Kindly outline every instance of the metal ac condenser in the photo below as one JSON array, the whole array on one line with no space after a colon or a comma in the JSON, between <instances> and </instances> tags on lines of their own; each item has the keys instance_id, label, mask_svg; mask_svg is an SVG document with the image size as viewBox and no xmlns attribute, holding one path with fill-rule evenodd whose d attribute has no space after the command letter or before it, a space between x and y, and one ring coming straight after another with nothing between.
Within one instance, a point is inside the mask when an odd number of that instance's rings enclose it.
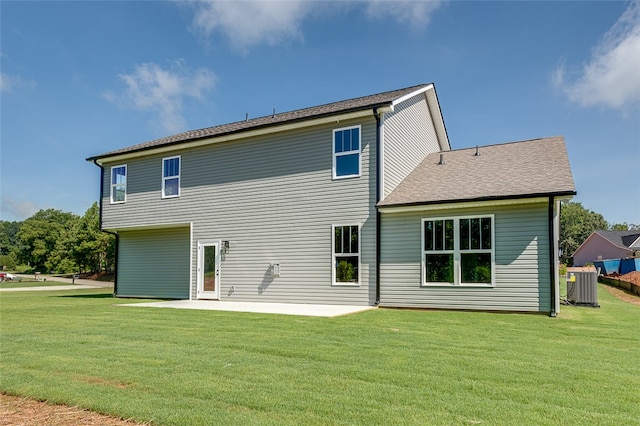
<instances>
[{"instance_id":1,"label":"metal ac condenser","mask_svg":"<svg viewBox=\"0 0 640 426\"><path fill-rule=\"evenodd\" d=\"M597 270L593 267L573 267L567 269L567 298L569 302L578 305L599 307L597 299Z\"/></svg>"}]
</instances>

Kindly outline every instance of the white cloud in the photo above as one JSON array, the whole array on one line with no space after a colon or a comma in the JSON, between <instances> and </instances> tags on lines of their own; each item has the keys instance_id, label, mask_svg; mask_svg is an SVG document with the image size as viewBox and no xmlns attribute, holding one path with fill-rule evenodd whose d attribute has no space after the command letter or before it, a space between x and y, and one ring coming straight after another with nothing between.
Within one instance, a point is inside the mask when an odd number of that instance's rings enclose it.
<instances>
[{"instance_id":1,"label":"white cloud","mask_svg":"<svg viewBox=\"0 0 640 426\"><path fill-rule=\"evenodd\" d=\"M408 25L413 28L423 28L428 25L431 15L443 2L439 0L417 1L396 0L398 1L377 0L345 2L293 0L275 1L270 0L232 1L207 0L188 2L195 11L193 22L194 29L207 37L217 32L226 37L233 48L246 53L250 48L262 44L273 46L286 41L303 39L301 27L303 21L314 13L325 16L333 12L343 11L345 7L362 11L370 19L392 18L402 25Z\"/></svg>"},{"instance_id":2,"label":"white cloud","mask_svg":"<svg viewBox=\"0 0 640 426\"><path fill-rule=\"evenodd\" d=\"M40 210L34 203L27 201L18 201L2 195L2 220L19 221L25 220Z\"/></svg>"},{"instance_id":3,"label":"white cloud","mask_svg":"<svg viewBox=\"0 0 640 426\"><path fill-rule=\"evenodd\" d=\"M554 83L566 93L570 100L584 106L603 105L609 107L623 110L630 106L640 105L640 0L634 0L629 5L627 9L614 25L603 37L593 51L589 62L585 64L577 74L569 76L570 72L564 63L560 63L554 71L552 76Z\"/></svg>"},{"instance_id":4,"label":"white cloud","mask_svg":"<svg viewBox=\"0 0 640 426\"><path fill-rule=\"evenodd\" d=\"M187 69L182 61L173 62L167 70L154 63L145 63L136 66L132 73L118 75L126 86L121 93L106 93L104 97L123 108L129 108L144 111L152 111L158 115L157 119L164 131L177 132L184 129L186 121L182 115L183 101L186 97L198 100L204 99L205 93L213 88L216 78L213 72L203 68L193 71Z\"/></svg>"},{"instance_id":5,"label":"white cloud","mask_svg":"<svg viewBox=\"0 0 640 426\"><path fill-rule=\"evenodd\" d=\"M195 29L208 36L217 31L223 33L228 39L233 48L244 51L253 46L265 43L269 45L274 45L289 39L297 39L302 37L299 28L300 23L309 13L314 3L299 1L205 1L191 3L196 10L193 22Z\"/></svg>"},{"instance_id":6,"label":"white cloud","mask_svg":"<svg viewBox=\"0 0 640 426\"><path fill-rule=\"evenodd\" d=\"M392 17L399 23L408 25L413 29L423 29L428 25L433 12L442 5L442 1L438 0L418 1L410 1L400 0L396 1L382 0L377 0L373 1L369 1L366 12L370 18L381 19Z\"/></svg>"},{"instance_id":7,"label":"white cloud","mask_svg":"<svg viewBox=\"0 0 640 426\"><path fill-rule=\"evenodd\" d=\"M24 79L18 76L12 76L8 74L4 73L0 73L0 92L10 92L16 89L22 89L31 90L35 89L36 85L35 81L31 80Z\"/></svg>"}]
</instances>

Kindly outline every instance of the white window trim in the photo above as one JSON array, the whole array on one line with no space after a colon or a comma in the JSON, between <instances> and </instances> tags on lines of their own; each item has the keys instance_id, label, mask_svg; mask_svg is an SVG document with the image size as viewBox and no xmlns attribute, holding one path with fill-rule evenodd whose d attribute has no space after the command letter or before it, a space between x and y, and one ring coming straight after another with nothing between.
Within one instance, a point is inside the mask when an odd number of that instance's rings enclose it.
<instances>
[{"instance_id":1,"label":"white window trim","mask_svg":"<svg viewBox=\"0 0 640 426\"><path fill-rule=\"evenodd\" d=\"M180 154L175 156L168 157L162 158L162 185L161 190L163 199L168 198L176 198L180 196L181 190L181 179L182 163ZM174 159L179 158L179 171L178 175L173 175L165 178L165 161L168 160ZM165 195L165 181L171 179L175 179L176 177L178 180L178 193L173 195Z\"/></svg>"},{"instance_id":2,"label":"white window trim","mask_svg":"<svg viewBox=\"0 0 640 426\"><path fill-rule=\"evenodd\" d=\"M109 183L110 181L110 204L122 204L126 203L127 196L128 174L127 164L121 164L123 165L112 166L110 170ZM114 169L122 168L123 166L125 170L125 181L124 185L125 189L125 196L123 201L114 201L114 188L123 184L113 184L113 177Z\"/></svg>"},{"instance_id":3,"label":"white window trim","mask_svg":"<svg viewBox=\"0 0 640 426\"><path fill-rule=\"evenodd\" d=\"M335 129L333 129L332 134L332 138L331 142L332 146L332 177L334 180L345 179L351 178L360 177L362 173L362 125L356 125ZM356 128L359 129L358 136L359 134L359 149L337 153L335 151L335 136L337 132L354 129ZM342 156L350 155L358 153L358 173L356 174L338 176L336 172L336 162L337 157Z\"/></svg>"},{"instance_id":4,"label":"white window trim","mask_svg":"<svg viewBox=\"0 0 640 426\"><path fill-rule=\"evenodd\" d=\"M429 217L421 219L421 245L420 249L421 257L421 287L475 287L490 288L495 287L495 214L480 214L476 215L454 216ZM491 249L479 249L461 250L459 239L459 224L461 219L473 219L476 218L491 218ZM462 283L461 280L462 273L461 268L461 253L491 253L491 283ZM438 221L441 220L454 220L454 250L443 250L439 251L425 250L424 248L425 240L424 229L426 221ZM425 255L430 253L445 254L453 253L454 269L454 283L426 282L426 268Z\"/></svg>"},{"instance_id":5,"label":"white window trim","mask_svg":"<svg viewBox=\"0 0 640 426\"><path fill-rule=\"evenodd\" d=\"M331 256L332 286L343 287L359 287L361 284L361 270L362 259L361 255L362 239L361 224L333 224L331 228ZM346 226L358 226L358 273L357 282L336 282L336 264L335 241L335 231L336 227L343 227Z\"/></svg>"}]
</instances>

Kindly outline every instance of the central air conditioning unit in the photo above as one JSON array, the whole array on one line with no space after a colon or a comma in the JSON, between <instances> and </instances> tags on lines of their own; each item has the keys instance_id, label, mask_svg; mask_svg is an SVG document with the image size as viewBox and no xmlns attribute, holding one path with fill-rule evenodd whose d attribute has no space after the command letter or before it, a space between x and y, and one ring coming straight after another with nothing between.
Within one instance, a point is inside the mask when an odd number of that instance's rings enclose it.
<instances>
[{"instance_id":1,"label":"central air conditioning unit","mask_svg":"<svg viewBox=\"0 0 640 426\"><path fill-rule=\"evenodd\" d=\"M585 306L599 307L597 299L597 283L598 271L593 267L573 267L567 269L566 279L567 283L567 300L571 303L576 305Z\"/></svg>"}]
</instances>

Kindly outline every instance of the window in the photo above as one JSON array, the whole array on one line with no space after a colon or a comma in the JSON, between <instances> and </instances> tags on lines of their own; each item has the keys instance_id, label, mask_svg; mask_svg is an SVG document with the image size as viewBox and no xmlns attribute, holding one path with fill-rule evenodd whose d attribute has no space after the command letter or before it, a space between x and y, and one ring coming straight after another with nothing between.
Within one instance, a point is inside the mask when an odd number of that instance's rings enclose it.
<instances>
[{"instance_id":1,"label":"window","mask_svg":"<svg viewBox=\"0 0 640 426\"><path fill-rule=\"evenodd\" d=\"M127 169L127 165L117 166L111 167L111 171L110 200L112 204L120 203L124 203L126 201Z\"/></svg>"},{"instance_id":2,"label":"window","mask_svg":"<svg viewBox=\"0 0 640 426\"><path fill-rule=\"evenodd\" d=\"M493 247L493 216L483 216L481 217L470 217L427 219L423 219L423 254L422 258L423 280L423 285L445 284L452 285L493 285L493 277L494 254Z\"/></svg>"},{"instance_id":3,"label":"window","mask_svg":"<svg viewBox=\"0 0 640 426\"><path fill-rule=\"evenodd\" d=\"M356 177L360 176L361 150L361 141L360 136L361 130L360 126L338 129L333 131L333 178L339 178Z\"/></svg>"},{"instance_id":4,"label":"window","mask_svg":"<svg viewBox=\"0 0 640 426\"><path fill-rule=\"evenodd\" d=\"M181 157L177 156L163 159L163 167L162 190L162 198L178 197L180 190L180 163Z\"/></svg>"},{"instance_id":5,"label":"window","mask_svg":"<svg viewBox=\"0 0 640 426\"><path fill-rule=\"evenodd\" d=\"M359 229L359 225L342 225L333 227L333 283L337 285L359 285L359 280L360 258Z\"/></svg>"},{"instance_id":6,"label":"window","mask_svg":"<svg viewBox=\"0 0 640 426\"><path fill-rule=\"evenodd\" d=\"M425 261L425 281L431 283L454 283L453 273L454 261L454 235L453 220L430 220L424 222L424 239Z\"/></svg>"}]
</instances>

